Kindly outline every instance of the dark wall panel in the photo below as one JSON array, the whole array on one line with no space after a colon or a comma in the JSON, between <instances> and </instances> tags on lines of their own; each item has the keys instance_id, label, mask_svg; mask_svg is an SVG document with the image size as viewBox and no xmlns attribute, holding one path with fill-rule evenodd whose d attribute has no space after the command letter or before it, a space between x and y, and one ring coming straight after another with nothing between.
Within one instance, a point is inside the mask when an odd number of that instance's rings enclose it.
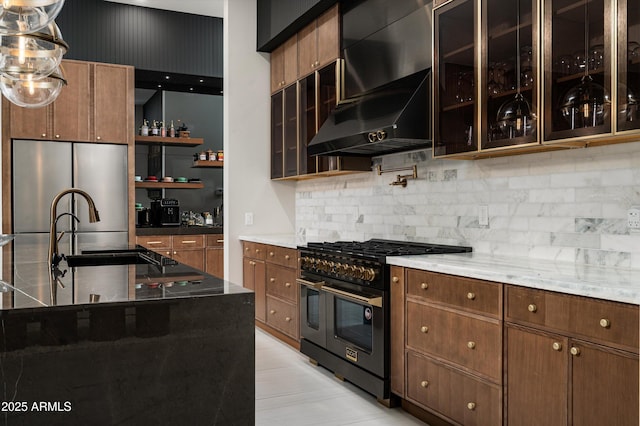
<instances>
[{"instance_id":1,"label":"dark wall panel","mask_svg":"<svg viewBox=\"0 0 640 426\"><path fill-rule=\"evenodd\" d=\"M67 0L56 21L61 29L64 39L70 44L70 49L64 58L131 65L140 69L207 76L223 77L223 22L221 18L216 18L107 2L103 0Z\"/></svg>"},{"instance_id":2,"label":"dark wall panel","mask_svg":"<svg viewBox=\"0 0 640 426\"><path fill-rule=\"evenodd\" d=\"M257 0L257 13L258 17L257 28L257 50L265 52L271 51L313 20L320 14L339 0Z\"/></svg>"}]
</instances>

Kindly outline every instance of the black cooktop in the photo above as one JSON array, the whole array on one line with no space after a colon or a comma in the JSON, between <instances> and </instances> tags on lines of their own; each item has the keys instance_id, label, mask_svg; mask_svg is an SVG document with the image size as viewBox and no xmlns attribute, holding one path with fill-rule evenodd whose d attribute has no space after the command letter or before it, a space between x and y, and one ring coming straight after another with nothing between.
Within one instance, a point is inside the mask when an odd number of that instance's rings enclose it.
<instances>
[{"instance_id":1,"label":"black cooktop","mask_svg":"<svg viewBox=\"0 0 640 426\"><path fill-rule=\"evenodd\" d=\"M372 239L363 242L351 241L323 242L307 244L307 249L323 252L339 253L343 255L366 256L376 257L381 256L398 256L407 255L438 254L472 252L472 247L445 245L426 243L377 239Z\"/></svg>"}]
</instances>

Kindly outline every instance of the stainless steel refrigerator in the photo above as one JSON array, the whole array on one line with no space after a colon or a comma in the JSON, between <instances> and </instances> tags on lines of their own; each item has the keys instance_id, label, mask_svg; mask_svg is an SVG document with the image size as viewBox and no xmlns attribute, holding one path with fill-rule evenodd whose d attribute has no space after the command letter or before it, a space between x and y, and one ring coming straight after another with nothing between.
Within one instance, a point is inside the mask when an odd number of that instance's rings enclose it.
<instances>
[{"instance_id":1,"label":"stainless steel refrigerator","mask_svg":"<svg viewBox=\"0 0 640 426\"><path fill-rule=\"evenodd\" d=\"M66 232L59 244L59 250L66 255L79 253L84 250L117 248L126 246L128 241L128 218L127 145L79 143L48 141L14 140L12 144L13 186L13 232L17 234L14 243L14 261L27 266L30 260L35 263L47 258L51 203L55 195L65 189L74 187L84 190L93 198L100 215L100 222L89 223L87 201L74 194L65 195L58 204L57 215L67 212L77 215L79 222L74 221L69 214L60 218L57 228L58 232ZM87 299L90 292L101 294L101 300L118 299L127 295L127 267L108 268L110 272L98 274L95 268L83 267L67 272L73 277L73 283L88 283L81 286L73 285L58 290L58 304L64 304ZM21 290L27 294L16 293L14 303L24 306L34 302L29 298L36 292L45 291L42 286L30 285L48 281L48 270L44 268L31 268L23 266L14 270L14 283L22 286Z\"/></svg>"}]
</instances>

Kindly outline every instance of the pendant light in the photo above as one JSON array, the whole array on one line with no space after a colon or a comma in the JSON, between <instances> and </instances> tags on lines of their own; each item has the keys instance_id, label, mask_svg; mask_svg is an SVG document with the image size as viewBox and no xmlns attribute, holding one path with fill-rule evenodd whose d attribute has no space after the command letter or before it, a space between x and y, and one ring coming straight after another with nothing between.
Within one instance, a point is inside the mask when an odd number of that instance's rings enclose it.
<instances>
[{"instance_id":1,"label":"pendant light","mask_svg":"<svg viewBox=\"0 0 640 426\"><path fill-rule=\"evenodd\" d=\"M0 0L0 34L21 34L39 31L45 27L55 19L64 5L64 0Z\"/></svg>"},{"instance_id":2,"label":"pendant light","mask_svg":"<svg viewBox=\"0 0 640 426\"><path fill-rule=\"evenodd\" d=\"M7 78L19 80L38 80L46 77L57 69L64 55L68 49L67 43L63 40L58 26L53 22L39 32L17 35L8 35L0 36L0 73Z\"/></svg>"},{"instance_id":3,"label":"pendant light","mask_svg":"<svg viewBox=\"0 0 640 426\"><path fill-rule=\"evenodd\" d=\"M505 138L512 138L532 135L535 130L536 116L532 111L529 103L525 97L521 94L521 70L520 47L520 0L516 0L516 7L516 76L517 90L514 98L503 103L498 110L497 115L497 124L502 133Z\"/></svg>"},{"instance_id":4,"label":"pendant light","mask_svg":"<svg viewBox=\"0 0 640 426\"><path fill-rule=\"evenodd\" d=\"M561 102L561 113L572 129L592 127L604 124L604 122L609 113L610 99L609 94L603 86L593 80L589 73L588 59L589 33L589 18L588 5L589 1L585 1L584 14L585 29L584 44L585 56L584 73L579 84L569 89L564 96Z\"/></svg>"},{"instance_id":5,"label":"pendant light","mask_svg":"<svg viewBox=\"0 0 640 426\"><path fill-rule=\"evenodd\" d=\"M45 106L53 102L58 96L63 86L67 84L62 73L62 69L60 66L55 72L46 77L39 80L22 79L20 80L11 79L4 76L0 77L0 89L3 95L11 102L22 107L33 108L37 108Z\"/></svg>"}]
</instances>

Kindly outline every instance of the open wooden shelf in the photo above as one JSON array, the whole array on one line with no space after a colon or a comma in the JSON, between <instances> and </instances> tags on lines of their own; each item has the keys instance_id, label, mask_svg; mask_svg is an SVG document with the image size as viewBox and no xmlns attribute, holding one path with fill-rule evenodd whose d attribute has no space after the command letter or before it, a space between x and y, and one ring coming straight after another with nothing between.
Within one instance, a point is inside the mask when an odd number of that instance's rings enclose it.
<instances>
[{"instance_id":1,"label":"open wooden shelf","mask_svg":"<svg viewBox=\"0 0 640 426\"><path fill-rule=\"evenodd\" d=\"M147 136L135 136L135 142L139 144L157 144L171 146L184 146L191 147L195 146L202 145L204 141L203 138L191 138L169 137Z\"/></svg>"},{"instance_id":2,"label":"open wooden shelf","mask_svg":"<svg viewBox=\"0 0 640 426\"><path fill-rule=\"evenodd\" d=\"M221 161L198 160L193 162L192 168L222 168L225 162Z\"/></svg>"},{"instance_id":3,"label":"open wooden shelf","mask_svg":"<svg viewBox=\"0 0 640 426\"><path fill-rule=\"evenodd\" d=\"M204 184L201 182L186 183L176 182L135 182L135 188L158 189L163 189L161 188L170 189L200 189L204 188Z\"/></svg>"}]
</instances>

